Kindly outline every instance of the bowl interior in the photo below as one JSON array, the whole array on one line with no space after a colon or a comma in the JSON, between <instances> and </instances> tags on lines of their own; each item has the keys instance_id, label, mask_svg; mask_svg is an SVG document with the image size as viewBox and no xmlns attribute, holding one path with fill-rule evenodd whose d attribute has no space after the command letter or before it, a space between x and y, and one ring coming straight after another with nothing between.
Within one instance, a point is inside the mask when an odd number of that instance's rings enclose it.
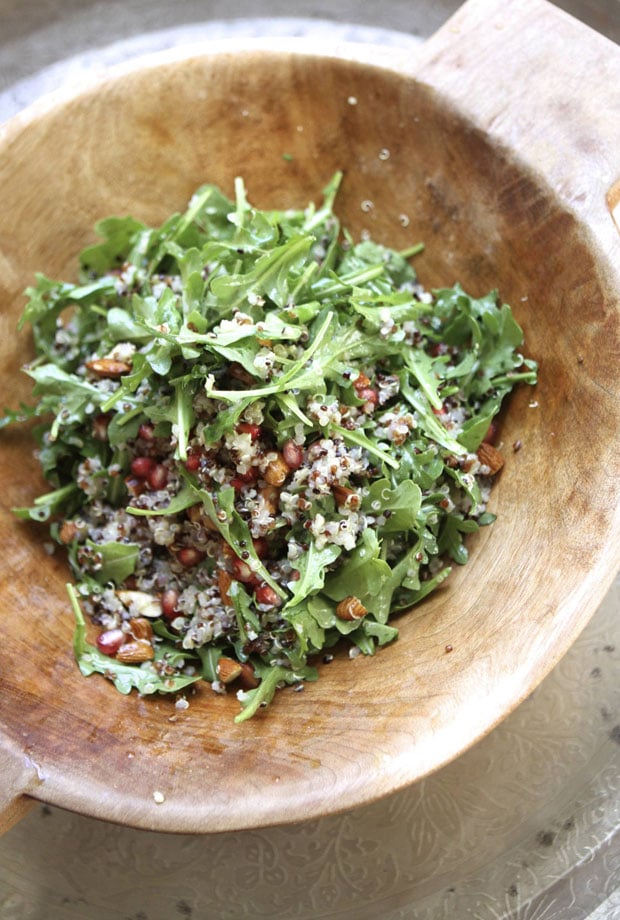
<instances>
[{"instance_id":1,"label":"bowl interior","mask_svg":"<svg viewBox=\"0 0 620 920\"><path fill-rule=\"evenodd\" d=\"M107 214L130 214L155 224L182 207L199 184L214 181L231 194L234 176L243 176L252 203L262 207L302 206L314 200L337 168L345 171L337 212L356 238L364 231L397 248L422 240L427 247L415 264L427 288L460 282L473 295L498 287L525 330L527 352L540 361L540 385L516 392L500 430L507 461L490 502L499 520L470 543L471 559L417 612L399 617L400 639L370 659L339 655L303 693L281 692L267 712L240 726L233 725L237 700L200 689L184 713L175 714L173 700L121 697L105 679L80 677L71 652L72 619L65 587L69 571L59 553L47 554L45 530L15 521L9 509L30 503L42 484L27 432L7 429L2 435L1 497L3 632L2 724L5 737L39 766L41 799L112 820L169 830L210 831L296 820L346 808L388 793L445 763L490 729L542 679L584 626L609 580L609 553L617 553L612 457L619 416L607 385L619 375L613 344L617 339L617 285L586 232L514 152L497 148L429 88L393 71L319 55L251 51L208 55L143 67L25 118L9 128L0 143L0 371L5 405L28 401L30 386L18 369L32 354L29 336L15 333L24 290L38 270L55 277L74 277L77 251L94 239L93 223ZM154 804L153 791L164 792L164 804Z\"/></svg>"}]
</instances>

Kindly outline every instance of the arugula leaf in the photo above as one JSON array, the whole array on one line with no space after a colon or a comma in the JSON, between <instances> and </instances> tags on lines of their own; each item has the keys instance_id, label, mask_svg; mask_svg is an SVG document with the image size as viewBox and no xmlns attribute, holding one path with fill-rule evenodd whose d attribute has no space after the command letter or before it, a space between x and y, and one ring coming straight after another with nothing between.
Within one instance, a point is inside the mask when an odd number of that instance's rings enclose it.
<instances>
[{"instance_id":1,"label":"arugula leaf","mask_svg":"<svg viewBox=\"0 0 620 920\"><path fill-rule=\"evenodd\" d=\"M113 682L116 689L121 693L127 695L134 689L145 695L157 693L175 693L201 679L201 675L179 675L162 678L149 662L139 665L126 664L104 654L86 640L86 626L76 590L73 585L67 583L67 589L75 618L75 624L73 644L74 654L79 668L84 677L98 672Z\"/></svg>"},{"instance_id":2,"label":"arugula leaf","mask_svg":"<svg viewBox=\"0 0 620 920\"><path fill-rule=\"evenodd\" d=\"M70 565L95 611L114 614L105 586L134 578L139 590L176 593L181 599L173 620L153 619L155 662L127 666L88 644L76 589L69 591L76 618L75 651L82 672L106 674L122 692L170 692L200 679L217 680L217 659L226 654L251 663L260 686L240 696L242 722L270 701L277 687L317 677L310 658L344 638L368 656L398 636L388 617L424 600L449 574L450 564L467 561L467 535L492 522L479 474L469 472L468 454L476 451L515 384L536 382L536 363L520 354L524 335L509 307L493 292L476 299L457 285L426 294L410 261L422 245L398 252L373 240L355 241L333 213L341 172L324 187L322 204L299 209L259 211L250 204L242 178L235 179L233 200L209 183L196 190L185 209L152 228L131 217L110 217L96 225L100 240L82 251L78 284L36 275L20 325L32 325L36 357L25 369L32 379L36 406L5 411L0 427L37 417L33 430L41 466L53 489L15 513L25 519L49 521L53 538L59 540L61 521L80 520L80 537L67 546ZM124 541L103 541L107 522L127 512L133 516ZM368 611L361 620L345 620L335 614L339 601L355 596ZM95 355L111 358L108 376L94 372L88 361Z\"/></svg>"}]
</instances>

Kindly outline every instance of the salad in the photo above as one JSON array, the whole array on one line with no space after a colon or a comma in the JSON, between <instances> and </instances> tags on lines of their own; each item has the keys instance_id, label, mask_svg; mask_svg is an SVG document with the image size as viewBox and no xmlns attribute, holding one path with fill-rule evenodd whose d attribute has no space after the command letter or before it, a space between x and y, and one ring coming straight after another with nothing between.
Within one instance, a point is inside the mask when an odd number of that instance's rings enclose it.
<instances>
[{"instance_id":1,"label":"salad","mask_svg":"<svg viewBox=\"0 0 620 920\"><path fill-rule=\"evenodd\" d=\"M486 509L491 484L504 459L493 443L494 420L505 397L518 382L535 383L537 365L520 354L523 335L509 308L493 293L474 299L458 285L430 293L422 287L409 260L421 247L400 253L367 238L356 243L335 217L334 202L341 177L338 173L324 190L323 203L298 210L257 210L248 203L243 181L236 180L233 202L212 184L197 189L186 210L154 229L131 217L109 217L96 225L101 241L80 253L80 280L75 284L38 275L20 323L32 325L37 357L24 369L34 382L35 405L5 412L3 424L35 417L38 458L52 489L16 514L49 524L53 539L66 548L75 583L67 586L75 618L74 652L83 675L104 674L123 693L178 693L196 682L207 681L216 692L237 692L241 722L269 703L278 687L314 680L336 642L347 640L353 654L369 654L398 637L393 615L413 607L445 581L453 565L467 562L466 536L495 519ZM93 644L86 639L88 619L97 633Z\"/></svg>"}]
</instances>

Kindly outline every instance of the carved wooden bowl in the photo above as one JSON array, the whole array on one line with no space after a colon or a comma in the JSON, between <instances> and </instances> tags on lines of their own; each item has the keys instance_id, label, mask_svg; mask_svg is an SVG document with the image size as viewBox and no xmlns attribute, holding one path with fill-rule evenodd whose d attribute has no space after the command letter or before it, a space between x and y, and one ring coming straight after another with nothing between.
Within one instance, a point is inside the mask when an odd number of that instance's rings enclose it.
<instances>
[{"instance_id":1,"label":"carved wooden bowl","mask_svg":"<svg viewBox=\"0 0 620 920\"><path fill-rule=\"evenodd\" d=\"M74 274L77 251L94 239L93 222L111 213L131 213L151 223L182 207L198 184L215 181L231 193L234 176L243 175L254 205L305 206L338 168L346 172L337 210L348 227L400 248L422 239L427 249L415 264L426 287L460 282L474 295L498 287L525 330L528 353L540 361L540 384L515 393L500 431L507 461L491 499L499 521L471 542L471 558L427 604L399 619L400 639L371 658L339 655L303 693L281 692L268 710L242 725L232 723L238 701L203 689L175 721L173 700L121 696L102 677L82 678L73 660L65 560L46 554L44 530L16 521L9 509L30 503L42 486L29 435L24 430L3 431L0 479L2 562L0 729L5 820L14 818L29 797L113 821L171 831L210 832L296 821L356 806L397 790L449 761L482 736L531 692L574 641L596 608L619 566L619 485L618 477L620 236L613 220L620 140L620 50L541 0L471 0L413 59L350 47L319 49L292 42L213 47L141 62L71 96L46 101L14 119L0 136L0 270L2 402L7 406L29 398L29 381L18 369L32 353L28 335L15 332L25 287L38 269L58 278Z\"/></svg>"}]
</instances>

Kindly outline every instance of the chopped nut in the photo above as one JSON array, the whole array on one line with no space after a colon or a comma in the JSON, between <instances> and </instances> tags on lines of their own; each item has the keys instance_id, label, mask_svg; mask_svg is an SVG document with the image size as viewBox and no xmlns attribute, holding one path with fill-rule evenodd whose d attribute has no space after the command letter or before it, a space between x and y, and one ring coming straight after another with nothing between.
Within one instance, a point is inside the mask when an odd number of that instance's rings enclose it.
<instances>
[{"instance_id":1,"label":"chopped nut","mask_svg":"<svg viewBox=\"0 0 620 920\"><path fill-rule=\"evenodd\" d=\"M109 358L97 358L86 362L86 367L95 374L100 377L116 379L131 372L131 365L123 361Z\"/></svg>"},{"instance_id":2,"label":"chopped nut","mask_svg":"<svg viewBox=\"0 0 620 920\"><path fill-rule=\"evenodd\" d=\"M489 475L495 475L504 465L504 459L501 453L491 444L487 442L482 442L478 449L477 454L480 463L489 468Z\"/></svg>"},{"instance_id":3,"label":"chopped nut","mask_svg":"<svg viewBox=\"0 0 620 920\"><path fill-rule=\"evenodd\" d=\"M130 621L129 625L132 636L136 639L144 639L150 641L153 636L153 630L150 621L144 617L135 617Z\"/></svg>"},{"instance_id":4,"label":"chopped nut","mask_svg":"<svg viewBox=\"0 0 620 920\"><path fill-rule=\"evenodd\" d=\"M141 591L131 590L120 590L115 593L124 606L131 610L135 615L155 619L162 616L162 609L160 600L156 597Z\"/></svg>"},{"instance_id":5,"label":"chopped nut","mask_svg":"<svg viewBox=\"0 0 620 920\"><path fill-rule=\"evenodd\" d=\"M336 615L343 620L349 621L361 619L368 613L367 609L363 606L358 598L354 596L348 596L339 603L336 608Z\"/></svg>"},{"instance_id":6,"label":"chopped nut","mask_svg":"<svg viewBox=\"0 0 620 920\"><path fill-rule=\"evenodd\" d=\"M66 545L72 542L76 538L78 531L76 524L72 521L64 521L60 528L58 536L61 542Z\"/></svg>"},{"instance_id":7,"label":"chopped nut","mask_svg":"<svg viewBox=\"0 0 620 920\"><path fill-rule=\"evenodd\" d=\"M241 686L246 690L254 689L259 686L260 681L256 677L252 665L246 662L241 665L241 672L239 676Z\"/></svg>"},{"instance_id":8,"label":"chopped nut","mask_svg":"<svg viewBox=\"0 0 620 920\"><path fill-rule=\"evenodd\" d=\"M222 657L218 659L216 670L218 678L220 682L226 685L232 682L242 674L242 666L239 662L227 657Z\"/></svg>"},{"instance_id":9,"label":"chopped nut","mask_svg":"<svg viewBox=\"0 0 620 920\"><path fill-rule=\"evenodd\" d=\"M289 474L290 469L281 453L278 453L275 459L269 462L265 470L264 475L265 481L271 485L276 486L282 485Z\"/></svg>"},{"instance_id":10,"label":"chopped nut","mask_svg":"<svg viewBox=\"0 0 620 920\"><path fill-rule=\"evenodd\" d=\"M223 569L219 569L217 573L217 578L220 595L222 602L226 605L231 606L232 602L230 597L229 590L233 579L229 572Z\"/></svg>"},{"instance_id":11,"label":"chopped nut","mask_svg":"<svg viewBox=\"0 0 620 920\"><path fill-rule=\"evenodd\" d=\"M127 664L140 663L153 659L154 655L154 651L153 647L149 641L145 639L136 639L138 640L126 643L120 647L116 654L117 660Z\"/></svg>"}]
</instances>

